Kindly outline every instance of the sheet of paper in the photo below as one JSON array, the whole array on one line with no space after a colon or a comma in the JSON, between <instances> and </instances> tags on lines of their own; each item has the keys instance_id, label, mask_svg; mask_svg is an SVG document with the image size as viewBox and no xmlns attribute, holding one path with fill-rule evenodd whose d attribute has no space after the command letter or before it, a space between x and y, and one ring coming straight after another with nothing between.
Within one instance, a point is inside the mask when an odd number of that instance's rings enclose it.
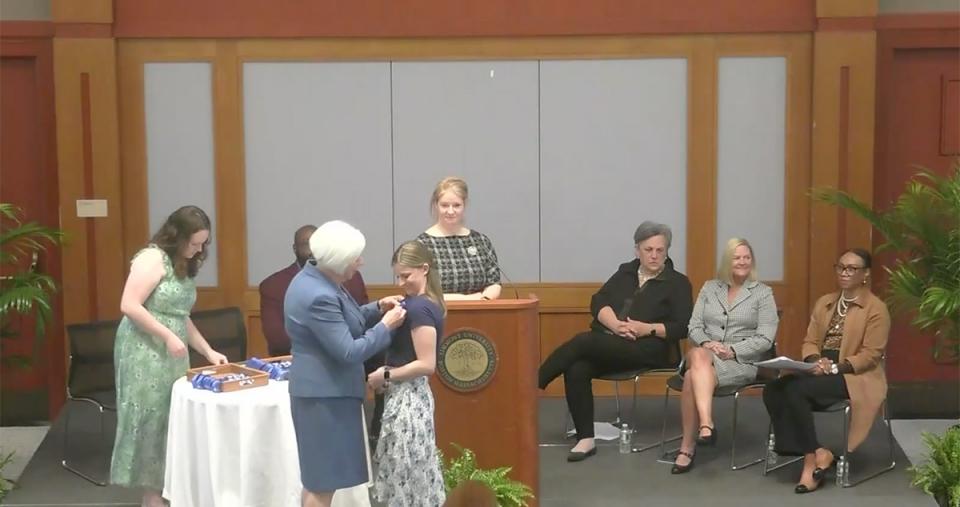
<instances>
[{"instance_id":1,"label":"sheet of paper","mask_svg":"<svg viewBox=\"0 0 960 507\"><path fill-rule=\"evenodd\" d=\"M754 363L755 366L773 369L791 370L798 371L808 371L816 367L816 363L807 363L791 359L784 356L781 356L776 358Z\"/></svg>"}]
</instances>

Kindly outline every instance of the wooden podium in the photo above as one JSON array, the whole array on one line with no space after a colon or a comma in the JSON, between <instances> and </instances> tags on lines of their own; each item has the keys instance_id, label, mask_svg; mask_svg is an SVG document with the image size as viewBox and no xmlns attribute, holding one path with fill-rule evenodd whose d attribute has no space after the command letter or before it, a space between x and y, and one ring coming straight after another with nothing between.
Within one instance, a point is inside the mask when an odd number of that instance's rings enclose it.
<instances>
[{"instance_id":1,"label":"wooden podium","mask_svg":"<svg viewBox=\"0 0 960 507\"><path fill-rule=\"evenodd\" d=\"M435 398L435 419L438 445L448 459L459 455L451 444L455 443L476 453L478 465L484 468L512 466L511 478L522 481L539 497L538 416L537 372L539 364L539 332L538 301L533 299L485 301L447 301L447 315L437 363L437 372L430 381ZM491 366L488 361L492 355L495 360ZM535 498L530 505L538 505Z\"/></svg>"}]
</instances>

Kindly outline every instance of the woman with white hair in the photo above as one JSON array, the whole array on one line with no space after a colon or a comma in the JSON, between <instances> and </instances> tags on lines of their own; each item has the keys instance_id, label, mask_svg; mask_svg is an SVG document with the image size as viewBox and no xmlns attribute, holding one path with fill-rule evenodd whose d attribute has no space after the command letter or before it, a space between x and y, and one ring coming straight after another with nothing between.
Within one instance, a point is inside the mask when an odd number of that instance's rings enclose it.
<instances>
[{"instance_id":1,"label":"woman with white hair","mask_svg":"<svg viewBox=\"0 0 960 507\"><path fill-rule=\"evenodd\" d=\"M688 338L694 347L687 349L681 403L683 437L671 474L687 473L694 465L695 445L713 445L717 438L712 413L713 394L717 387L743 385L756 379L758 370L752 363L763 360L773 346L778 326L777 310L772 288L758 281L755 258L750 243L743 238L733 238L728 241L719 265L717 278L706 282L698 295L689 324Z\"/></svg>"},{"instance_id":2,"label":"woman with white hair","mask_svg":"<svg viewBox=\"0 0 960 507\"><path fill-rule=\"evenodd\" d=\"M362 402L365 392L364 361L389 345L392 332L404 322L405 312L395 295L360 307L341 285L353 276L362 264L361 254L365 246L365 238L360 231L342 221L331 221L320 226L310 237L310 248L314 257L293 279L284 299L285 327L290 338L293 361L289 377L289 391L303 487L303 506L330 506L335 490L356 486L369 481L362 421Z\"/></svg>"}]
</instances>

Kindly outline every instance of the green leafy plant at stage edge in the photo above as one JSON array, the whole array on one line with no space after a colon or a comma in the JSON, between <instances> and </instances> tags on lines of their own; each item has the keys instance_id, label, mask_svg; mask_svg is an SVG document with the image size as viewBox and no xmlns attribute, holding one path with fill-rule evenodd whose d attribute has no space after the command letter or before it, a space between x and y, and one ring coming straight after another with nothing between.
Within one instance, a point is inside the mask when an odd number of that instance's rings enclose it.
<instances>
[{"instance_id":1,"label":"green leafy plant at stage edge","mask_svg":"<svg viewBox=\"0 0 960 507\"><path fill-rule=\"evenodd\" d=\"M919 488L935 498L940 507L960 507L960 425L955 425L947 430L942 437L926 432L921 435L929 451L926 461L919 465L909 469L913 474L912 485Z\"/></svg>"},{"instance_id":2,"label":"green leafy plant at stage edge","mask_svg":"<svg viewBox=\"0 0 960 507\"><path fill-rule=\"evenodd\" d=\"M846 209L867 220L886 240L877 251L892 250L899 255L893 267L885 268L889 274L888 303L894 312L912 317L912 324L919 329L936 331L936 341L933 353L936 361L956 362L960 356L960 160L946 178L923 169L914 176L905 189L889 209L877 212L848 194L834 189L818 189L813 192L814 198Z\"/></svg>"},{"instance_id":3,"label":"green leafy plant at stage edge","mask_svg":"<svg viewBox=\"0 0 960 507\"><path fill-rule=\"evenodd\" d=\"M12 451L0 457L0 502L15 486L14 481L6 478L3 474L3 470L13 459L14 453Z\"/></svg>"},{"instance_id":4,"label":"green leafy plant at stage edge","mask_svg":"<svg viewBox=\"0 0 960 507\"><path fill-rule=\"evenodd\" d=\"M508 477L511 467L503 467L487 470L478 468L475 453L471 450L452 444L461 452L460 456L447 462L439 449L437 450L442 467L445 489L448 493L462 482L470 480L478 481L488 486L495 494L498 505L506 507L522 507L528 505L527 500L534 497L531 488L519 481L513 480Z\"/></svg>"},{"instance_id":5,"label":"green leafy plant at stage edge","mask_svg":"<svg viewBox=\"0 0 960 507\"><path fill-rule=\"evenodd\" d=\"M18 335L12 328L10 317L14 314L24 316L36 313L35 325L36 329L35 352L39 349L44 334L46 323L50 320L52 312L50 297L57 290L53 278L34 269L35 258L49 247L59 245L64 236L61 231L32 222L24 223L21 218L24 213L20 207L7 203L0 203L0 265L4 266L4 276L0 277L0 336L4 340L14 338ZM3 355L4 366L29 364L31 358L24 356ZM28 261L32 262L29 268L24 268L23 264Z\"/></svg>"}]
</instances>

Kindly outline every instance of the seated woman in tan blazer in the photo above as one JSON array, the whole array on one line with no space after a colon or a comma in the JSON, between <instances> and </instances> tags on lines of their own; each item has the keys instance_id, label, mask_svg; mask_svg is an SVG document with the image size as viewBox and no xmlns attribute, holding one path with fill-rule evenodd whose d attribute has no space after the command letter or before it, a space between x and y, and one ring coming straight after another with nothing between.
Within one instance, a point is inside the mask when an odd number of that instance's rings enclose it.
<instances>
[{"instance_id":1,"label":"seated woman in tan blazer","mask_svg":"<svg viewBox=\"0 0 960 507\"><path fill-rule=\"evenodd\" d=\"M794 487L797 494L817 490L828 469L834 464L834 453L818 444L812 411L849 398L851 407L851 423L848 436L848 451L854 451L865 439L887 392L887 384L881 360L887 343L890 327L890 318L886 305L870 291L867 282L870 275L871 255L863 249L855 248L843 253L835 265L840 291L823 296L815 304L801 351L804 361L818 364L809 374L786 375L766 386L763 398L772 422L775 436L775 452L782 455L804 456L804 464L799 483Z\"/></svg>"},{"instance_id":2,"label":"seated woman in tan blazer","mask_svg":"<svg viewBox=\"0 0 960 507\"><path fill-rule=\"evenodd\" d=\"M693 466L695 444L710 445L716 443L717 435L712 416L713 392L718 387L742 385L755 380L758 368L751 364L762 359L773 346L778 326L777 310L772 289L759 281L752 247L746 239L733 238L728 241L720 262L717 278L706 282L699 293L688 327L688 337L693 347L687 350L681 404L683 437L671 474L687 473Z\"/></svg>"}]
</instances>

